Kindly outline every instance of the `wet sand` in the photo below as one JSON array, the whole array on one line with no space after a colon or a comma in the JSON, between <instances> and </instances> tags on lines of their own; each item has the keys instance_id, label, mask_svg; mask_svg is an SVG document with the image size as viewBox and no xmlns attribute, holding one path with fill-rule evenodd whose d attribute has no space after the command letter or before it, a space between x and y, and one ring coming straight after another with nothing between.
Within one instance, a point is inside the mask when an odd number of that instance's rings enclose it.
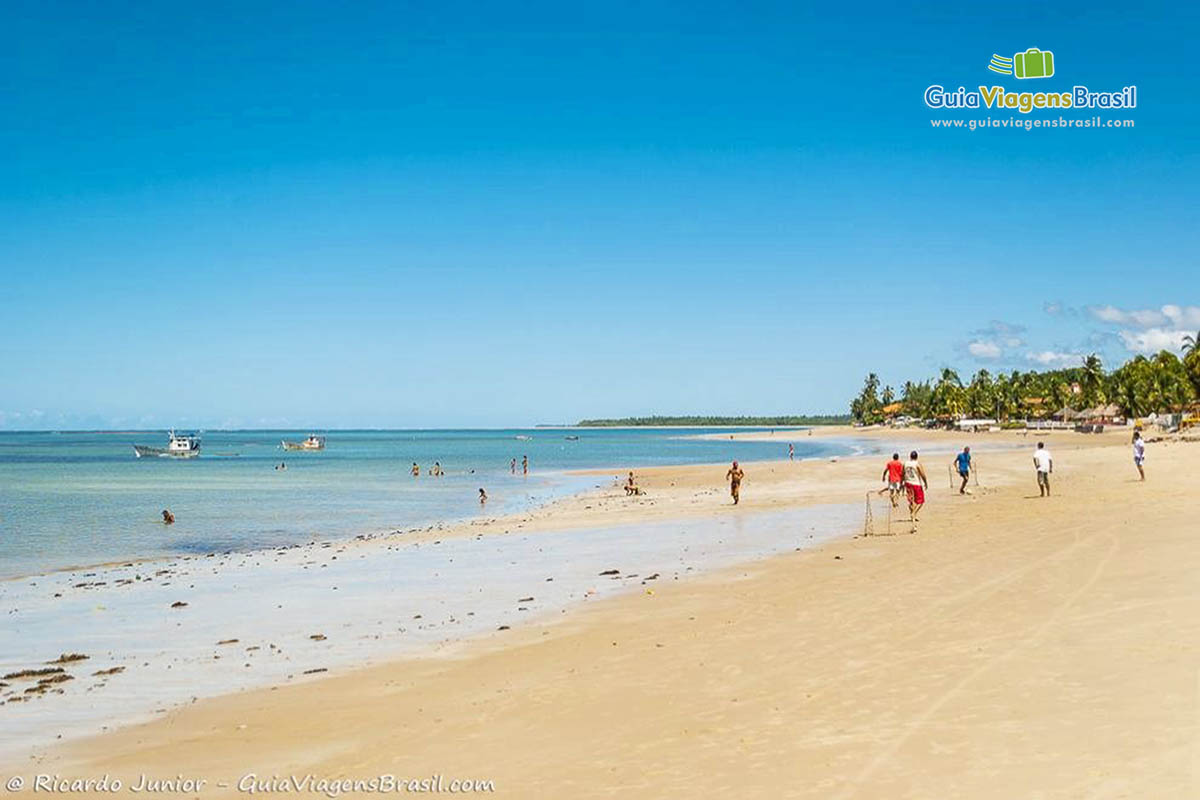
<instances>
[{"instance_id":1,"label":"wet sand","mask_svg":"<svg viewBox=\"0 0 1200 800\"><path fill-rule=\"evenodd\" d=\"M1048 438L1056 459L1053 498L1036 498L1028 441L1001 434L968 438L979 446L1011 440L1020 450L981 450L981 484L966 498L948 489L949 452L927 459L933 489L917 535L894 523L894 535L848 538L684 581L647 586L590 605L553 624L533 622L430 658L405 659L315 681L204 700L155 721L45 751L20 769L74 775L190 774L211 780L201 795L231 794L244 773L366 779L378 773L494 780L498 796L656 797L703 793L805 797L1183 797L1196 793L1200 628L1194 481L1200 444L1156 443L1149 448L1148 483L1137 483L1125 432L1092 437L1057 433ZM748 466L742 506L732 509L715 468L642 470L647 497L628 500L609 487L528 515L467 528L475 533L549 530L574 520L681 519L694 515L751 514L792 504L864 498L883 466L878 457ZM886 450L904 437L878 436Z\"/></svg>"}]
</instances>

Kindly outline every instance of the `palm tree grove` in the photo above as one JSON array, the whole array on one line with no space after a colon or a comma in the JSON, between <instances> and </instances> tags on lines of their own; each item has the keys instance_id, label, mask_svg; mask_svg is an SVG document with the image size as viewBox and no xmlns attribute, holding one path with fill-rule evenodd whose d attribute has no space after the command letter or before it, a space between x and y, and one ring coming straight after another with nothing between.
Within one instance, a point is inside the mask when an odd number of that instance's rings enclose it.
<instances>
[{"instance_id":1,"label":"palm tree grove","mask_svg":"<svg viewBox=\"0 0 1200 800\"><path fill-rule=\"evenodd\" d=\"M1166 349L1153 356L1138 355L1111 372L1106 372L1099 356L1093 353L1081 359L1079 366L1047 371L992 372L981 368L966 382L955 369L943 368L935 378L919 381L906 381L898 392L891 386L883 386L877 373L869 373L860 392L850 405L851 417L861 424L874 424L899 416L923 419L994 418L1004 423L1043 418L1061 409L1083 410L1106 404L1115 405L1124 417L1134 417L1183 411L1200 398L1200 334L1184 336L1181 358Z\"/></svg>"}]
</instances>

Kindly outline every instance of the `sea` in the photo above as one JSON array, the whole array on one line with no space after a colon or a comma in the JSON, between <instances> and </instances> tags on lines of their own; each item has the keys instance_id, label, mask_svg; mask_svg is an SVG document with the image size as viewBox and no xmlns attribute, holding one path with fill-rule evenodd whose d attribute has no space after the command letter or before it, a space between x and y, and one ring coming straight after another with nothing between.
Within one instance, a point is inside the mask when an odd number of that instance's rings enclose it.
<instances>
[{"instance_id":1,"label":"sea","mask_svg":"<svg viewBox=\"0 0 1200 800\"><path fill-rule=\"evenodd\" d=\"M492 430L368 430L316 431L327 438L326 450L315 452L284 451L281 441L302 441L312 430L201 431L201 455L195 459L135 458L133 444L166 447L166 431L0 432L0 579L137 559L257 550L398 531L518 511L594 486L608 478L576 474L582 470L611 470L613 474L655 465L786 459L788 442L794 442L796 459L822 458L862 451L855 440L807 437L805 431L779 429L775 441L730 440L723 436L756 428L576 428ZM176 524L164 527L160 518L164 508L174 513ZM437 461L445 474L439 478L428 474ZM487 491L488 506L479 506L479 488ZM410 474L416 462L421 476Z\"/></svg>"}]
</instances>

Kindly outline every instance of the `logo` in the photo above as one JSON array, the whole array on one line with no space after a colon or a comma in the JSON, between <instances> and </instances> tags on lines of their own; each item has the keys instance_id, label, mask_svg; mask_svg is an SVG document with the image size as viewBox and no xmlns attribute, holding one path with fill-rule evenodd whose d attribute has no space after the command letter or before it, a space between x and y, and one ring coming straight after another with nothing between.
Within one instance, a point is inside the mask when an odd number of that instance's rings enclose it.
<instances>
[{"instance_id":1,"label":"logo","mask_svg":"<svg viewBox=\"0 0 1200 800\"><path fill-rule=\"evenodd\" d=\"M993 53L987 69L1000 74L1012 75L1019 79L1048 78L1055 74L1054 54L1050 51L1044 51L1037 48L1030 48L1023 52L1015 54L1010 58Z\"/></svg>"},{"instance_id":2,"label":"logo","mask_svg":"<svg viewBox=\"0 0 1200 800\"><path fill-rule=\"evenodd\" d=\"M940 83L929 85L924 94L925 103L929 108L946 109L985 109L1001 111L1012 110L1024 115L1065 110L1132 109L1137 107L1137 85L1128 85L1115 90L1095 91L1080 83L1060 86L1050 85L1035 91L1011 91L1000 85L978 85L974 91L960 84L955 91ZM987 66L988 71L1022 80L1055 78L1056 74L1055 56L1052 51L1031 47L1010 57L994 53Z\"/></svg>"}]
</instances>

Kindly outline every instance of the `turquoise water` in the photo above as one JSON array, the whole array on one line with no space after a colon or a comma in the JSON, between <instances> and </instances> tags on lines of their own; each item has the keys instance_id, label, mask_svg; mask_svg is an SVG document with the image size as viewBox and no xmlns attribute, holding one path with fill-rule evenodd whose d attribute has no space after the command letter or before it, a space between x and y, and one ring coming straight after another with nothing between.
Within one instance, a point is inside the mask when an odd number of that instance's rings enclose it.
<instances>
[{"instance_id":1,"label":"turquoise water","mask_svg":"<svg viewBox=\"0 0 1200 800\"><path fill-rule=\"evenodd\" d=\"M568 475L569 470L600 468L624 469L658 465L786 458L788 433L771 442L718 441L690 438L712 429L645 429L515 430L341 431L327 433L327 450L318 453L284 452L280 440L302 440L310 431L214 431L202 433L202 456L193 460L134 458L132 443L165 446L164 432L116 433L107 432L27 433L0 432L0 578L72 566L149 557L270 547L413 527L519 510L596 484L599 479ZM848 442L805 438L794 431L797 459L848 453ZM161 509L170 508L178 521L171 527L160 524ZM439 460L446 477L428 477L424 471ZM478 488L486 488L490 499L485 512L478 504ZM520 459L529 456L531 475L520 475ZM409 473L414 460L422 466L422 477L415 479ZM518 459L518 475L509 474L510 459Z\"/></svg>"}]
</instances>

